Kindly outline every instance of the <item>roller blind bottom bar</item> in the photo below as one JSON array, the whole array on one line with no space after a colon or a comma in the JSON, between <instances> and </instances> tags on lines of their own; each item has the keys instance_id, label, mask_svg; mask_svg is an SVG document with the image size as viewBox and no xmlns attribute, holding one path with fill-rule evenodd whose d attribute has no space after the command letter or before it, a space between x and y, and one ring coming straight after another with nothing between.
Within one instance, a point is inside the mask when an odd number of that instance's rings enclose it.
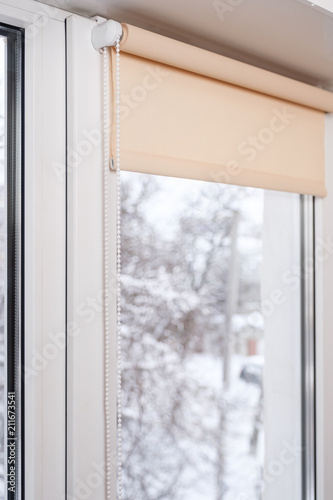
<instances>
[{"instance_id":1,"label":"roller blind bottom bar","mask_svg":"<svg viewBox=\"0 0 333 500\"><path fill-rule=\"evenodd\" d=\"M301 182L298 178L281 176L252 170L234 169L227 166L190 162L185 160L179 161L170 161L170 158L164 157L158 157L140 152L122 150L122 170L126 171L171 177L185 178L210 182L266 189L275 191L296 192L306 195L309 194L315 196L324 197L328 194L324 183L309 179L302 179ZM158 165L158 172L155 166Z\"/></svg>"}]
</instances>

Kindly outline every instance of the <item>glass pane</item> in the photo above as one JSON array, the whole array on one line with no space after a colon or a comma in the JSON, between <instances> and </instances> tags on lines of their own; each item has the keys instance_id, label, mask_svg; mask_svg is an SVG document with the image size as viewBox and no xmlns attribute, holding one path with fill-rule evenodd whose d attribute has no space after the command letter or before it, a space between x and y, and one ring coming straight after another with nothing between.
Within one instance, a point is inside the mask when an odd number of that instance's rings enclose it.
<instances>
[{"instance_id":1,"label":"glass pane","mask_svg":"<svg viewBox=\"0 0 333 500\"><path fill-rule=\"evenodd\" d=\"M4 82L5 76L5 39L0 36L0 499L4 499L4 448L5 408L4 392L5 376L5 354L4 331L4 308L5 276L5 199L4 193L5 175L5 170L4 166L5 158L5 121L5 86Z\"/></svg>"},{"instance_id":2,"label":"glass pane","mask_svg":"<svg viewBox=\"0 0 333 500\"><path fill-rule=\"evenodd\" d=\"M265 349L265 323L271 321L263 293L264 191L181 179L165 178L122 172L123 358L123 437L124 459L124 498L140 500L263 500L267 476L266 469L278 451L274 442L267 451L264 388L264 373L271 377L270 368L265 369L265 360L270 358ZM299 407L292 422L300 423ZM272 426L279 417L276 413L270 420ZM300 373L296 373L296 382L300 381ZM271 281L264 288L270 291Z\"/></svg>"},{"instance_id":3,"label":"glass pane","mask_svg":"<svg viewBox=\"0 0 333 500\"><path fill-rule=\"evenodd\" d=\"M22 206L21 175L22 168L21 151L22 134L21 127L22 81L22 30L0 25L0 360L0 381L1 393L0 416L1 423L0 444L1 463L0 468L0 499L17 500L21 497L21 458L22 434L21 430L22 418L22 378L21 374L22 366L22 255L22 228L21 224Z\"/></svg>"}]
</instances>

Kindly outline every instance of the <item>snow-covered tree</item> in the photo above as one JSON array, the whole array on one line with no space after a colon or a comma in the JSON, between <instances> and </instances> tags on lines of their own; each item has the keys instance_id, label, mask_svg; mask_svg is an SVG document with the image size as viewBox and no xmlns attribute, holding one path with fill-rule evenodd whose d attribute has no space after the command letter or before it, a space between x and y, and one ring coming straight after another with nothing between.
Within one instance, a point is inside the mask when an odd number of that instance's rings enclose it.
<instances>
[{"instance_id":1,"label":"snow-covered tree","mask_svg":"<svg viewBox=\"0 0 333 500\"><path fill-rule=\"evenodd\" d=\"M122 182L123 328L123 409L124 482L125 498L141 500L195 500L200 498L219 500L225 497L229 489L226 456L228 445L225 438L231 416L250 407L249 394L228 388L223 381L223 364L229 344L235 340L234 324L227 320L231 272L236 273L237 291L236 312L246 319L258 306L259 289L257 247L252 258L238 248L239 254L234 269L230 270L232 241L235 224L243 200L249 195L246 189L205 184L188 197L183 209L171 223L161 215L161 224L152 223L148 213L158 205L159 184L153 176L126 175ZM261 237L258 228L240 224L241 237L256 241ZM219 374L216 378L208 376L211 369ZM249 431L249 449L252 435ZM255 403L251 411L255 415Z\"/></svg>"}]
</instances>

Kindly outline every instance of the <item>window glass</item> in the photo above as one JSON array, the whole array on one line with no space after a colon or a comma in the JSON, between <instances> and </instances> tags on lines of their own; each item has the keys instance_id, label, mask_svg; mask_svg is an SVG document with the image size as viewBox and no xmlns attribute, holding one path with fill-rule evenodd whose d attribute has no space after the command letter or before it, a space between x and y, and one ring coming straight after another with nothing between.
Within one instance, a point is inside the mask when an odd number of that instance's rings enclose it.
<instances>
[{"instance_id":1,"label":"window glass","mask_svg":"<svg viewBox=\"0 0 333 500\"><path fill-rule=\"evenodd\" d=\"M269 353L265 348L265 323L271 331L272 317L282 312L284 290L277 291L283 275L268 277L266 261L263 267L263 254L270 260L269 237L265 239L265 194L263 190L122 172L123 358L123 414L124 490L126 499L155 500L253 500L262 499L267 485L267 467L283 447L281 435L268 451L265 442L265 409L264 376L271 380L271 368L265 365L272 355L272 335L269 330ZM297 400L293 420L286 432L287 437L295 422L300 423L300 405ZM300 371L290 375L292 384L296 387L300 380ZM279 414L270 415L271 426L278 425ZM296 339L290 340L296 345L300 338L296 331ZM275 361L275 370L284 369ZM272 407L272 389L268 399ZM302 353L299 349L296 367ZM273 199L277 210L280 205Z\"/></svg>"},{"instance_id":2,"label":"window glass","mask_svg":"<svg viewBox=\"0 0 333 500\"><path fill-rule=\"evenodd\" d=\"M4 417L5 413L4 387L5 381L5 352L4 329L4 307L5 281L5 213L4 198L5 170L4 166L5 158L5 89L4 81L5 73L5 39L0 36L0 499L4 499L4 435L5 421Z\"/></svg>"},{"instance_id":3,"label":"window glass","mask_svg":"<svg viewBox=\"0 0 333 500\"><path fill-rule=\"evenodd\" d=\"M0 497L9 500L21 498L22 470L22 424L23 408L22 359L23 340L22 303L23 278L22 269L22 155L22 45L22 30L0 25L0 398Z\"/></svg>"}]
</instances>

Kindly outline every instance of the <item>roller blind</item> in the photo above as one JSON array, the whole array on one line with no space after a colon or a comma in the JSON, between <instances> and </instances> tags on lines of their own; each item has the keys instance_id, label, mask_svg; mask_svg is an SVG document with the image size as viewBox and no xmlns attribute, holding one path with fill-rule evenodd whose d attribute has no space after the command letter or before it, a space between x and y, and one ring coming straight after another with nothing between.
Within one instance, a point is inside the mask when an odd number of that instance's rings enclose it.
<instances>
[{"instance_id":1,"label":"roller blind","mask_svg":"<svg viewBox=\"0 0 333 500\"><path fill-rule=\"evenodd\" d=\"M124 170L196 179L322 196L326 195L324 145L324 114L333 111L333 94L329 92L275 74L129 25L123 25L124 32L121 44L121 165ZM115 86L115 57L112 53L112 79ZM115 134L111 130L111 150L115 152Z\"/></svg>"}]
</instances>

